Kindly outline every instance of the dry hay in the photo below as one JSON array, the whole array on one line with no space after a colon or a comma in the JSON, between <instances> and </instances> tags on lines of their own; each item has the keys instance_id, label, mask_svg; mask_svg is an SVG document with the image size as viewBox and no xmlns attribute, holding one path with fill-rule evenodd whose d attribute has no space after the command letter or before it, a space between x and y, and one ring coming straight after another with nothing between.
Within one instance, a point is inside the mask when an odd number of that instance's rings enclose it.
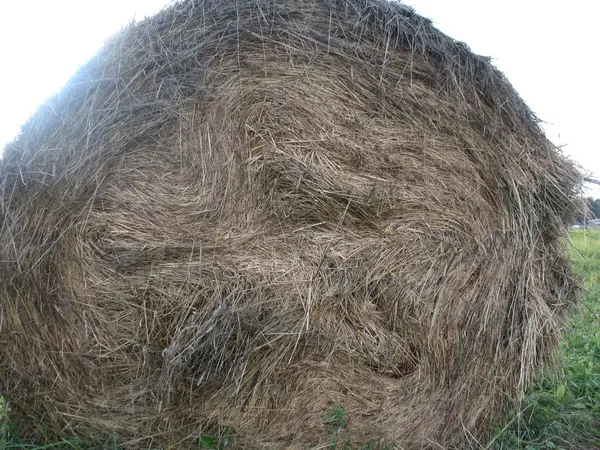
<instances>
[{"instance_id":1,"label":"dry hay","mask_svg":"<svg viewBox=\"0 0 600 450\"><path fill-rule=\"evenodd\" d=\"M328 444L330 435L324 417L336 403L347 409L347 440L379 438L403 448L465 447L486 436L490 426L517 398L539 366L552 355L564 309L575 300L577 288L561 246L581 176L544 136L534 115L488 59L477 56L404 6L375 0L192 0L181 2L115 36L55 97L44 104L5 151L1 164L0 386L26 439L76 435L96 442L107 435L126 447L195 446L200 435L230 426L240 447Z\"/></svg>"}]
</instances>

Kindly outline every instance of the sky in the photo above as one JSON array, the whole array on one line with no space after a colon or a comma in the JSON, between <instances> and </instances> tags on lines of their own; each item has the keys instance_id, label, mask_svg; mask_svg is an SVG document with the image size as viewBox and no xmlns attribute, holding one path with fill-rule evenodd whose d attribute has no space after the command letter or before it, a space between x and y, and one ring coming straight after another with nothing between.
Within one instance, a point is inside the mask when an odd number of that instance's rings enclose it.
<instances>
[{"instance_id":1,"label":"sky","mask_svg":"<svg viewBox=\"0 0 600 450\"><path fill-rule=\"evenodd\" d=\"M595 177L600 178L600 146L595 127L600 125L600 83L598 79L600 60L597 56L597 23L595 2L588 0L572 0L568 2L553 0L404 0L420 14L433 20L434 24L445 33L468 44L475 53L490 56L537 115L543 120L548 137L562 148L563 152ZM105 40L131 21L156 13L170 2L166 0L105 0L101 2L86 0L5 0L0 3L0 54L2 65L0 72L0 149L18 133L20 125L53 93L59 91L72 74L101 48ZM600 199L600 186L589 185L586 194Z\"/></svg>"}]
</instances>

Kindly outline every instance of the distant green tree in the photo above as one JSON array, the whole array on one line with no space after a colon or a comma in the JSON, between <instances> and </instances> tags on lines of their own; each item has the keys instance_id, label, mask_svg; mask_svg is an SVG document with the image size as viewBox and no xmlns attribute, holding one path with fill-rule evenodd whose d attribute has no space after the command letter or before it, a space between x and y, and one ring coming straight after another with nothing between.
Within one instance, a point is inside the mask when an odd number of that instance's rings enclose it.
<instances>
[{"instance_id":1,"label":"distant green tree","mask_svg":"<svg viewBox=\"0 0 600 450\"><path fill-rule=\"evenodd\" d=\"M595 205L595 214L596 218L600 218L600 199L596 199L594 203Z\"/></svg>"},{"instance_id":2,"label":"distant green tree","mask_svg":"<svg viewBox=\"0 0 600 450\"><path fill-rule=\"evenodd\" d=\"M593 199L592 197L588 197L587 200L587 204L591 218L600 218L600 199Z\"/></svg>"},{"instance_id":3,"label":"distant green tree","mask_svg":"<svg viewBox=\"0 0 600 450\"><path fill-rule=\"evenodd\" d=\"M589 214L593 217L588 217L590 218L595 218L595 206L593 197L588 197L586 200L586 204L587 208L586 215Z\"/></svg>"},{"instance_id":4,"label":"distant green tree","mask_svg":"<svg viewBox=\"0 0 600 450\"><path fill-rule=\"evenodd\" d=\"M592 197L586 197L588 198L580 197L581 204L578 213L576 217L576 223L583 225L586 221L591 219L600 218L600 199L595 199Z\"/></svg>"}]
</instances>

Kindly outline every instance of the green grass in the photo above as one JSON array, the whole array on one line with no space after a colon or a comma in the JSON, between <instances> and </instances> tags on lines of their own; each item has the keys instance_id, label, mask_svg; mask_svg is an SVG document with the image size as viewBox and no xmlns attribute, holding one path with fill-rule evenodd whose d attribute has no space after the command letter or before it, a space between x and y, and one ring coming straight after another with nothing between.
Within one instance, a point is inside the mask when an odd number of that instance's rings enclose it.
<instances>
[{"instance_id":1,"label":"green grass","mask_svg":"<svg viewBox=\"0 0 600 450\"><path fill-rule=\"evenodd\" d=\"M584 279L586 291L581 303L571 316L559 350L560 363L558 373L548 375L533 387L506 429L498 433L491 445L482 448L539 450L546 449L587 449L600 448L600 230L578 230L571 232L572 244L569 249L576 273Z\"/></svg>"},{"instance_id":2,"label":"green grass","mask_svg":"<svg viewBox=\"0 0 600 450\"><path fill-rule=\"evenodd\" d=\"M587 449L600 448L600 231L588 230L577 230L570 233L572 243L569 247L575 270L585 281L586 293L579 307L572 314L559 350L560 364L557 373L549 374L533 387L506 426L498 427L492 441L481 445L480 449L515 449L534 450L557 449ZM62 450L87 447L84 443L76 441L66 441L35 446L22 443L15 428L8 422L8 406L0 396L0 449ZM339 439L344 433L348 418L342 405L335 405L330 413L322 419L329 425L332 449L360 448L365 450L386 449L385 444L378 442L367 442L358 447ZM222 449L230 447L230 433L226 433L225 439L208 436L201 437L199 448Z\"/></svg>"},{"instance_id":3,"label":"green grass","mask_svg":"<svg viewBox=\"0 0 600 450\"><path fill-rule=\"evenodd\" d=\"M0 397L0 449L5 448L8 444L8 429L7 408L6 403L3 397Z\"/></svg>"}]
</instances>

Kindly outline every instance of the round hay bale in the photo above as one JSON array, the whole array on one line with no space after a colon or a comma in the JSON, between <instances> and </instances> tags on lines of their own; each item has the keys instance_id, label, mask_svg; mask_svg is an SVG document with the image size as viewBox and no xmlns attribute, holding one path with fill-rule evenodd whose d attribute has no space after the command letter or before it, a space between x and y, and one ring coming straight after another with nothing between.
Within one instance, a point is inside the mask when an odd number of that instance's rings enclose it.
<instances>
[{"instance_id":1,"label":"round hay bale","mask_svg":"<svg viewBox=\"0 0 600 450\"><path fill-rule=\"evenodd\" d=\"M311 446L330 443L326 415L338 404L349 418L342 439L382 439L401 448L464 448L480 438L522 392L536 369L553 354L564 309L576 299L577 286L561 246L566 223L573 216L581 175L545 137L534 115L492 63L435 29L430 22L403 5L375 0L193 0L180 2L117 35L30 119L16 140L6 147L1 163L0 384L25 439L76 435L95 443L108 437L124 447L195 446L202 435L231 429L239 447Z\"/></svg>"}]
</instances>

